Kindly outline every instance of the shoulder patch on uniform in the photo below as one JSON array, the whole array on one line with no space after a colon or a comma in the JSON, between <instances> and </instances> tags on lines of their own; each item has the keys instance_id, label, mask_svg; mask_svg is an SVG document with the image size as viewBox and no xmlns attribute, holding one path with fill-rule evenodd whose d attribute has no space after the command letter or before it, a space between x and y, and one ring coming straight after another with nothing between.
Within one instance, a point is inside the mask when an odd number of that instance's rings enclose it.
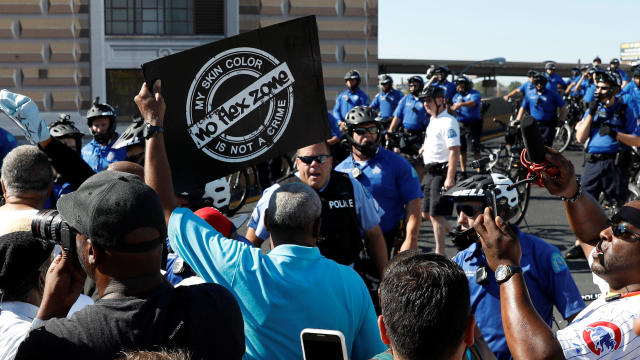
<instances>
[{"instance_id":1,"label":"shoulder patch on uniform","mask_svg":"<svg viewBox=\"0 0 640 360\"><path fill-rule=\"evenodd\" d=\"M456 131L453 129L449 129L448 132L447 137L450 138L455 138L457 135Z\"/></svg>"},{"instance_id":2,"label":"shoulder patch on uniform","mask_svg":"<svg viewBox=\"0 0 640 360\"><path fill-rule=\"evenodd\" d=\"M567 269L568 269L567 263L566 262L560 253L556 252L554 252L551 257L552 266L554 273L558 274L559 273Z\"/></svg>"},{"instance_id":3,"label":"shoulder patch on uniform","mask_svg":"<svg viewBox=\"0 0 640 360\"><path fill-rule=\"evenodd\" d=\"M418 175L414 167L413 166L409 167L411 168L411 177L414 178L418 178Z\"/></svg>"}]
</instances>

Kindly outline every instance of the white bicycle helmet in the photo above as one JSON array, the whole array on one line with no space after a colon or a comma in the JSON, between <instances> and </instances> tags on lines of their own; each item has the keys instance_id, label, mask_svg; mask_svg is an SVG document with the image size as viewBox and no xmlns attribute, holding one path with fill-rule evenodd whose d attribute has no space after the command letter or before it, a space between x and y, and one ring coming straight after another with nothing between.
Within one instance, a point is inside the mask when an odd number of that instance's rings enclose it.
<instances>
[{"instance_id":1,"label":"white bicycle helmet","mask_svg":"<svg viewBox=\"0 0 640 360\"><path fill-rule=\"evenodd\" d=\"M231 194L229 185L224 177L222 177L206 184L204 190L203 199L209 198L212 202L212 206L220 210L229 206Z\"/></svg>"},{"instance_id":2,"label":"white bicycle helmet","mask_svg":"<svg viewBox=\"0 0 640 360\"><path fill-rule=\"evenodd\" d=\"M484 201L486 195L485 191L493 186L496 200L496 207L499 214L506 222L518 212L518 193L516 187L509 189L513 182L503 174L495 173L489 174L480 174L472 176L460 182L446 192L443 196L453 198L455 202L470 201Z\"/></svg>"}]
</instances>

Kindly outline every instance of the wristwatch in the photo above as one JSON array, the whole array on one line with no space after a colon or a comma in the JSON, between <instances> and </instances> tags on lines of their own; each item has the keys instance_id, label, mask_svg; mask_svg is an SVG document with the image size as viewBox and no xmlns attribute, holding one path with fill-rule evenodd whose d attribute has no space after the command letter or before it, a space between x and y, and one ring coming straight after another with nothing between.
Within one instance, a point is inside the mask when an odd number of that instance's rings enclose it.
<instances>
[{"instance_id":1,"label":"wristwatch","mask_svg":"<svg viewBox=\"0 0 640 360\"><path fill-rule=\"evenodd\" d=\"M159 133L163 133L164 131L163 127L159 126L155 126L145 121L142 134L145 139L150 139L154 134Z\"/></svg>"},{"instance_id":2,"label":"wristwatch","mask_svg":"<svg viewBox=\"0 0 640 360\"><path fill-rule=\"evenodd\" d=\"M522 272L522 268L520 266L500 265L496 268L495 273L495 277L497 284L501 284L505 282L511 278L514 274Z\"/></svg>"}]
</instances>

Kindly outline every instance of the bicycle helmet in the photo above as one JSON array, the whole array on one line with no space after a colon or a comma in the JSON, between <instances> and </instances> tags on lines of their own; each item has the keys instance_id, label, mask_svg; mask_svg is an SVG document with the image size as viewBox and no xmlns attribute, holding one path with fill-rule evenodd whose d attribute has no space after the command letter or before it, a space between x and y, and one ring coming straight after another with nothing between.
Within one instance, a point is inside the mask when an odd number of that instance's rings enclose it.
<instances>
[{"instance_id":1,"label":"bicycle helmet","mask_svg":"<svg viewBox=\"0 0 640 360\"><path fill-rule=\"evenodd\" d=\"M608 84L617 89L621 86L621 79L620 75L616 72L597 72L596 75L596 82L603 82Z\"/></svg>"},{"instance_id":2,"label":"bicycle helmet","mask_svg":"<svg viewBox=\"0 0 640 360\"><path fill-rule=\"evenodd\" d=\"M107 141L112 137L115 132L117 117L116 111L111 105L104 103L100 103L100 98L96 97L91 108L88 111L86 116L87 120L87 124L91 131L96 141L101 142ZM109 127L106 134L96 134L92 129L92 125L94 120L100 117L106 117L110 119Z\"/></svg>"},{"instance_id":3,"label":"bicycle helmet","mask_svg":"<svg viewBox=\"0 0 640 360\"><path fill-rule=\"evenodd\" d=\"M390 75L384 74L382 74L378 76L378 79L379 85L389 84L391 85L393 84L393 80Z\"/></svg>"},{"instance_id":4,"label":"bicycle helmet","mask_svg":"<svg viewBox=\"0 0 640 360\"><path fill-rule=\"evenodd\" d=\"M580 69L577 67L575 67L571 69L571 72L573 76L576 76L580 74Z\"/></svg>"},{"instance_id":5,"label":"bicycle helmet","mask_svg":"<svg viewBox=\"0 0 640 360\"><path fill-rule=\"evenodd\" d=\"M620 63L619 59L615 58L613 58L612 60L611 58L610 65L616 64L614 65L619 65Z\"/></svg>"},{"instance_id":6,"label":"bicycle helmet","mask_svg":"<svg viewBox=\"0 0 640 360\"><path fill-rule=\"evenodd\" d=\"M204 193L202 199L206 201L210 201L212 206L219 210L224 209L229 206L231 194L229 185L224 177L222 177L206 184L204 189Z\"/></svg>"},{"instance_id":7,"label":"bicycle helmet","mask_svg":"<svg viewBox=\"0 0 640 360\"><path fill-rule=\"evenodd\" d=\"M442 87L438 86L431 86L426 88L420 93L419 98L424 99L428 98L432 98L434 99L440 97L444 98L445 96L445 91Z\"/></svg>"},{"instance_id":8,"label":"bicycle helmet","mask_svg":"<svg viewBox=\"0 0 640 360\"><path fill-rule=\"evenodd\" d=\"M515 187L510 189L508 187L514 184L509 178L502 174L495 173L489 174L478 174L470 177L460 182L446 192L443 196L453 199L454 202L475 201L485 202L487 191L492 187L495 194L497 215L501 216L503 220L507 221L515 215L519 211L518 204L518 193Z\"/></svg>"},{"instance_id":9,"label":"bicycle helmet","mask_svg":"<svg viewBox=\"0 0 640 360\"><path fill-rule=\"evenodd\" d=\"M414 83L418 83L418 91L422 91L422 90L424 87L424 82L421 76L411 76L408 80L408 84Z\"/></svg>"},{"instance_id":10,"label":"bicycle helmet","mask_svg":"<svg viewBox=\"0 0 640 360\"><path fill-rule=\"evenodd\" d=\"M345 74L344 79L345 81L351 79L353 79L360 80L361 78L360 72L354 69L349 71Z\"/></svg>"},{"instance_id":11,"label":"bicycle helmet","mask_svg":"<svg viewBox=\"0 0 640 360\"><path fill-rule=\"evenodd\" d=\"M633 77L640 77L640 67L636 67L633 71Z\"/></svg>"},{"instance_id":12,"label":"bicycle helmet","mask_svg":"<svg viewBox=\"0 0 640 360\"><path fill-rule=\"evenodd\" d=\"M532 77L536 75L537 74L539 73L536 70L532 69L531 69L527 72L527 76L530 77Z\"/></svg>"},{"instance_id":13,"label":"bicycle helmet","mask_svg":"<svg viewBox=\"0 0 640 360\"><path fill-rule=\"evenodd\" d=\"M451 73L447 66L443 66L445 65L440 65L434 69L434 74L443 74L448 75Z\"/></svg>"},{"instance_id":14,"label":"bicycle helmet","mask_svg":"<svg viewBox=\"0 0 640 360\"><path fill-rule=\"evenodd\" d=\"M81 140L84 135L80 130L75 127L74 122L70 120L70 114L59 114L58 120L51 124L49 126L50 135L55 138L59 140L66 138L74 138L76 142L76 151L80 152L82 144Z\"/></svg>"},{"instance_id":15,"label":"bicycle helmet","mask_svg":"<svg viewBox=\"0 0 640 360\"><path fill-rule=\"evenodd\" d=\"M600 63L602 62L600 57L598 56L596 56L592 61L594 63L596 62Z\"/></svg>"},{"instance_id":16,"label":"bicycle helmet","mask_svg":"<svg viewBox=\"0 0 640 360\"><path fill-rule=\"evenodd\" d=\"M345 124L346 132L344 136L347 141L359 151L368 156L374 155L377 150L382 138L382 124L378 121L376 121L377 116L376 112L372 108L364 106L356 106L347 113L345 117ZM369 123L374 123L379 130L379 132L374 142L366 142L363 144L359 144L353 137L353 132L356 127Z\"/></svg>"},{"instance_id":17,"label":"bicycle helmet","mask_svg":"<svg viewBox=\"0 0 640 360\"><path fill-rule=\"evenodd\" d=\"M466 76L464 75L460 75L455 81L456 86L457 85L461 85L463 86L463 90L465 93L469 91L473 88L473 84L471 80Z\"/></svg>"},{"instance_id":18,"label":"bicycle helmet","mask_svg":"<svg viewBox=\"0 0 640 360\"><path fill-rule=\"evenodd\" d=\"M555 72L556 68L556 64L552 62L547 62L545 65L545 70L554 70Z\"/></svg>"},{"instance_id":19,"label":"bicycle helmet","mask_svg":"<svg viewBox=\"0 0 640 360\"><path fill-rule=\"evenodd\" d=\"M111 148L118 149L126 147L137 144L144 144L144 138L143 133L144 125L144 121L140 119L141 120L136 120L129 126L125 130L119 137Z\"/></svg>"},{"instance_id":20,"label":"bicycle helmet","mask_svg":"<svg viewBox=\"0 0 640 360\"><path fill-rule=\"evenodd\" d=\"M548 80L544 75L540 74L536 74L533 79L533 83L534 85L541 84L543 88L545 87L548 81Z\"/></svg>"}]
</instances>

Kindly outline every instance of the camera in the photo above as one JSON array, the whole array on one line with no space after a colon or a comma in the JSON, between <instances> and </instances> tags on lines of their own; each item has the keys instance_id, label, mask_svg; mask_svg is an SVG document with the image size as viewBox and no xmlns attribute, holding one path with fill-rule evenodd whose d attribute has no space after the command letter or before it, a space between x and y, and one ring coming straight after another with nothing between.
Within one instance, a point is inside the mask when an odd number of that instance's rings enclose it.
<instances>
[{"instance_id":1,"label":"camera","mask_svg":"<svg viewBox=\"0 0 640 360\"><path fill-rule=\"evenodd\" d=\"M52 241L59 245L65 250L74 253L76 252L76 234L79 233L66 222L65 222L57 210L48 209L39 211L33 218L31 224L31 231L34 236L41 239Z\"/></svg>"}]
</instances>

